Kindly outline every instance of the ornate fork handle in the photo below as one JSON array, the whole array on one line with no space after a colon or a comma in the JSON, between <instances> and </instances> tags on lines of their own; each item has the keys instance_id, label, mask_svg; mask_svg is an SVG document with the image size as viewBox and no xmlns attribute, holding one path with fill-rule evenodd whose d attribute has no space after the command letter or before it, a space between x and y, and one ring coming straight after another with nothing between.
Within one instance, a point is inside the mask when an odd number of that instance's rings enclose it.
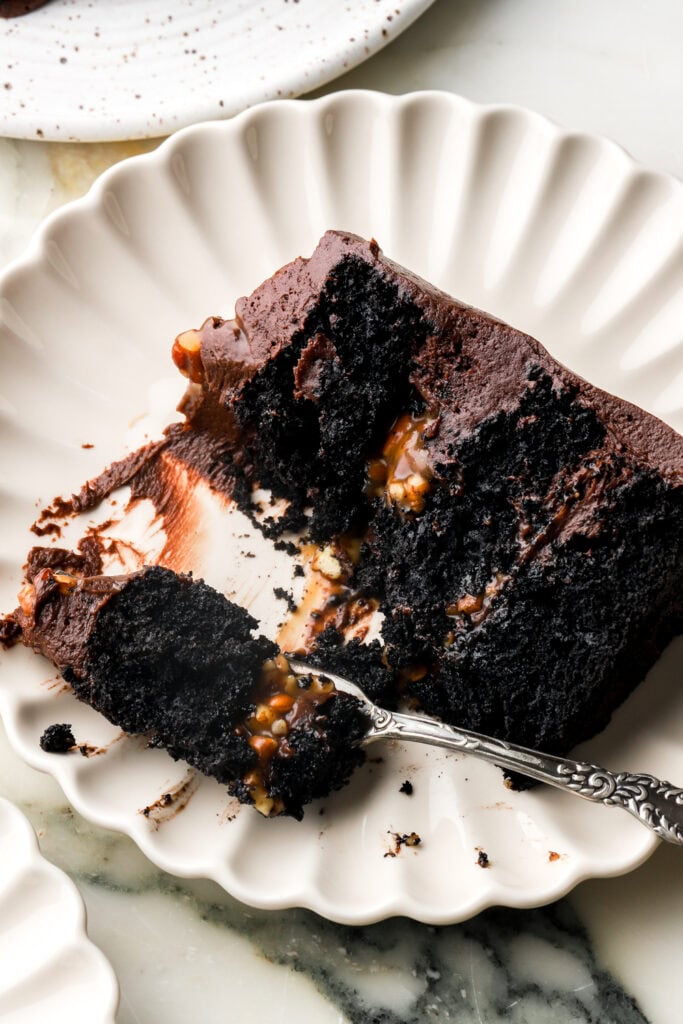
<instances>
[{"instance_id":1,"label":"ornate fork handle","mask_svg":"<svg viewBox=\"0 0 683 1024\"><path fill-rule=\"evenodd\" d=\"M373 724L363 742L389 738L435 745L469 754L592 801L625 809L662 839L683 846L683 790L647 774L613 773L596 765L539 753L520 746L449 726L429 718L390 712L371 704L367 709Z\"/></svg>"}]
</instances>

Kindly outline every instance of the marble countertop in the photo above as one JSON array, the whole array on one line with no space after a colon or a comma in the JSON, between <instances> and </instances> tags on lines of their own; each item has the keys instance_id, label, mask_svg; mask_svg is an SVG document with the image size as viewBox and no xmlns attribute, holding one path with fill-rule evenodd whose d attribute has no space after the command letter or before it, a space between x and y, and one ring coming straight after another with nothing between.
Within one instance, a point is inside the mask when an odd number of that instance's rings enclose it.
<instances>
[{"instance_id":1,"label":"marble countertop","mask_svg":"<svg viewBox=\"0 0 683 1024\"><path fill-rule=\"evenodd\" d=\"M89 825L72 811L54 782L25 766L11 751L0 727L0 791L25 811L38 831L43 853L73 876L87 904L90 935L112 962L121 984L120 1024L179 1024L200 1018L204 1024L300 1021L306 1024L417 1024L517 1022L521 1024L679 1024L683 1002L683 975L677 967L683 940L683 857L678 849L662 846L645 866L625 878L585 882L567 900L537 911L492 910L462 925L437 929L401 920L356 930L331 924L303 910L269 914L242 907L213 884L172 879L147 862L129 840ZM481 101L515 102L530 106L569 127L609 135L651 167L683 177L683 137L680 132L683 86L680 64L683 6L676 0L554 0L437 0L432 9L390 47L318 94L338 88L363 87L399 92L420 88L445 88ZM83 193L101 171L123 157L154 147L156 142L78 145L0 140L0 267L20 253L40 219L60 204Z\"/></svg>"}]
</instances>

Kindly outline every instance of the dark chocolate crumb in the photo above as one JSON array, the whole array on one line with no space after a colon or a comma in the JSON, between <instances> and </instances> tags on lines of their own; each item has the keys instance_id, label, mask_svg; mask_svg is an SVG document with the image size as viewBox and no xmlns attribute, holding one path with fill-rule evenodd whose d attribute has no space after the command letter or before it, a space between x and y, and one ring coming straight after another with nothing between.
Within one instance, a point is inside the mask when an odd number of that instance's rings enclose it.
<instances>
[{"instance_id":1,"label":"dark chocolate crumb","mask_svg":"<svg viewBox=\"0 0 683 1024\"><path fill-rule=\"evenodd\" d=\"M292 594L281 587L276 587L272 589L276 598L283 601L287 604L288 610L292 613L296 612L297 606Z\"/></svg>"},{"instance_id":2,"label":"dark chocolate crumb","mask_svg":"<svg viewBox=\"0 0 683 1024\"><path fill-rule=\"evenodd\" d=\"M275 549L283 551L293 556L297 555L299 553L296 545L292 542L279 539L274 542Z\"/></svg>"},{"instance_id":3,"label":"dark chocolate crumb","mask_svg":"<svg viewBox=\"0 0 683 1024\"><path fill-rule=\"evenodd\" d=\"M415 831L408 834L397 835L396 839L398 846L404 845L410 847L416 847L420 845L422 841L420 836Z\"/></svg>"},{"instance_id":4,"label":"dark chocolate crumb","mask_svg":"<svg viewBox=\"0 0 683 1024\"><path fill-rule=\"evenodd\" d=\"M40 738L40 747L45 751L49 753L62 754L66 753L75 746L76 742L72 730L71 725L66 723L59 723L47 727Z\"/></svg>"},{"instance_id":5,"label":"dark chocolate crumb","mask_svg":"<svg viewBox=\"0 0 683 1024\"><path fill-rule=\"evenodd\" d=\"M385 853L383 857L395 857L400 853L401 847L405 846L414 848L420 845L422 841L420 836L415 832L401 834L396 832L388 832L393 837L395 845L394 849Z\"/></svg>"},{"instance_id":6,"label":"dark chocolate crumb","mask_svg":"<svg viewBox=\"0 0 683 1024\"><path fill-rule=\"evenodd\" d=\"M296 564L294 568L294 575L298 577L303 577L305 574L305 570L301 564Z\"/></svg>"},{"instance_id":7,"label":"dark chocolate crumb","mask_svg":"<svg viewBox=\"0 0 683 1024\"><path fill-rule=\"evenodd\" d=\"M479 850L476 864L482 868L488 868L491 863L487 854L483 850Z\"/></svg>"},{"instance_id":8,"label":"dark chocolate crumb","mask_svg":"<svg viewBox=\"0 0 683 1024\"><path fill-rule=\"evenodd\" d=\"M414 789L413 784L409 780L405 780L398 791L402 793L409 796L413 795Z\"/></svg>"}]
</instances>

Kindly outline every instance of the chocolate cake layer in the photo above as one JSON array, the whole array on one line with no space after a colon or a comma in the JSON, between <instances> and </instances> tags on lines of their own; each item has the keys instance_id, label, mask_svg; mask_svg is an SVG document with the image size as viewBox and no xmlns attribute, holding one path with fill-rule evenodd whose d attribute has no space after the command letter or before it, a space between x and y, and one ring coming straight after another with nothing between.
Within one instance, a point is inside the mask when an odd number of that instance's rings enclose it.
<instances>
[{"instance_id":1,"label":"chocolate cake layer","mask_svg":"<svg viewBox=\"0 0 683 1024\"><path fill-rule=\"evenodd\" d=\"M296 259L237 304L235 320L209 319L200 330L180 335L173 350L176 362L192 381L185 406L188 434L209 408L222 417L237 457L230 463L249 511L248 490L258 484L289 500L288 516L270 530L303 524L319 544L352 535L363 540L352 583L380 600L387 664L422 706L459 724L559 753L603 728L612 711L650 667L683 620L683 439L655 417L590 385L554 360L537 341L488 315L454 300L383 257L378 245L341 232L327 232L310 259Z\"/></svg>"},{"instance_id":2,"label":"chocolate cake layer","mask_svg":"<svg viewBox=\"0 0 683 1024\"><path fill-rule=\"evenodd\" d=\"M76 577L79 556L54 549L33 549L16 619L24 643L52 660L80 698L127 732L147 734L152 745L159 746L224 784L244 802L255 803L264 814L285 813L301 818L305 804L344 784L363 756L358 743L366 723L357 700L313 679L300 681L288 674L284 658L280 667L272 659L280 656L276 645L262 637L254 638L255 619L202 582L155 566L127 576ZM60 560L68 569L55 567Z\"/></svg>"}]
</instances>

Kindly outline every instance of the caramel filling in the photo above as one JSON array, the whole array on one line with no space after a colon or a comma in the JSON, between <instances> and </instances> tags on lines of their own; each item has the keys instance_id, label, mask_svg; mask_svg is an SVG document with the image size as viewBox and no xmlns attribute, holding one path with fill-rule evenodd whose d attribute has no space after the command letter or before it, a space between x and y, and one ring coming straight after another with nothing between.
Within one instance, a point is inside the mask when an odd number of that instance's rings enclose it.
<instances>
[{"instance_id":1,"label":"caramel filling","mask_svg":"<svg viewBox=\"0 0 683 1024\"><path fill-rule=\"evenodd\" d=\"M60 594L65 595L71 592L77 586L79 579L66 571L43 568L35 576L31 582L26 582L21 588L18 594L18 606L26 617L33 617L36 611L36 606L41 596L53 589L52 584L56 584Z\"/></svg>"},{"instance_id":2,"label":"caramel filling","mask_svg":"<svg viewBox=\"0 0 683 1024\"><path fill-rule=\"evenodd\" d=\"M258 765L243 776L243 781L248 788L255 807L263 816L275 816L285 809L282 800L269 794L266 783L269 764L275 755L288 756L292 753L287 740L291 727L300 719L310 717L316 709L327 701L334 691L333 683L321 680L317 675L302 677L292 673L287 659L281 654L274 659L266 661L263 666L261 676L253 695L254 711L236 730L247 735L249 744L258 756Z\"/></svg>"},{"instance_id":3,"label":"caramel filling","mask_svg":"<svg viewBox=\"0 0 683 1024\"><path fill-rule=\"evenodd\" d=\"M35 586L31 583L26 583L20 590L18 594L18 603L19 607L25 616L30 617L34 614L36 602L36 593Z\"/></svg>"},{"instance_id":4,"label":"caramel filling","mask_svg":"<svg viewBox=\"0 0 683 1024\"><path fill-rule=\"evenodd\" d=\"M467 615L474 624L479 624L487 615L490 604L501 590L510 577L497 571L492 580L487 584L482 592L475 594L464 594L454 602L446 606L446 615L455 618Z\"/></svg>"},{"instance_id":5,"label":"caramel filling","mask_svg":"<svg viewBox=\"0 0 683 1024\"><path fill-rule=\"evenodd\" d=\"M427 495L431 484L432 472L425 444L426 431L436 425L436 418L428 414L417 416L403 413L395 422L389 434L379 457L370 460L368 464L368 494L373 497L382 497L385 501L406 511L418 514L423 511Z\"/></svg>"},{"instance_id":6,"label":"caramel filling","mask_svg":"<svg viewBox=\"0 0 683 1024\"><path fill-rule=\"evenodd\" d=\"M203 366L201 358L201 332L196 330L187 330L176 337L172 349L172 357L175 364L182 374L194 383L201 383L203 379Z\"/></svg>"},{"instance_id":7,"label":"caramel filling","mask_svg":"<svg viewBox=\"0 0 683 1024\"><path fill-rule=\"evenodd\" d=\"M347 583L360 554L361 538L343 536L335 543L322 548L310 545L303 548L304 557L309 561L311 569L302 601L297 608L284 622L276 639L282 649L302 656L309 651L315 639L329 626L333 626L349 640L353 638L364 640L371 628L373 616L379 606L378 601L358 593Z\"/></svg>"}]
</instances>

